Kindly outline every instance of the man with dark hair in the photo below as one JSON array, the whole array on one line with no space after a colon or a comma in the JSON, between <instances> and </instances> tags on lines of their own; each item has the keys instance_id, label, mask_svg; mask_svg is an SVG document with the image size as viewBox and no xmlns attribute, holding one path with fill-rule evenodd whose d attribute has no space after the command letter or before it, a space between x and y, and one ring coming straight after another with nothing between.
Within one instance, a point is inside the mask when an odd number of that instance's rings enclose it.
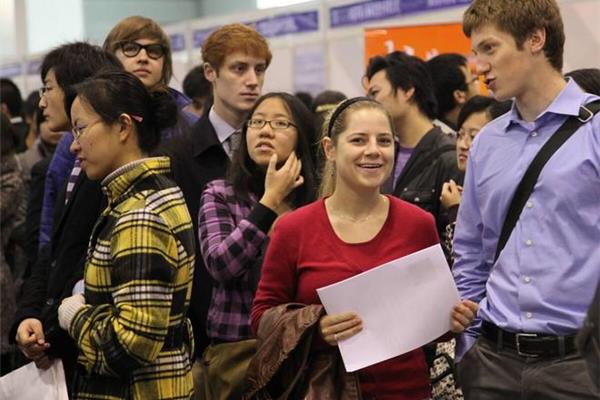
<instances>
[{"instance_id":1,"label":"man with dark hair","mask_svg":"<svg viewBox=\"0 0 600 400\"><path fill-rule=\"evenodd\" d=\"M439 199L443 183L451 179L457 180L461 176L456 165L455 142L432 123L436 113L436 100L434 95L433 84L425 63L420 59L402 52L395 52L384 56L377 56L370 59L366 72L368 95L381 103L390 114L394 122L397 140L396 160L393 174L386 188L395 195L434 214L440 235L448 222Z\"/></svg>"},{"instance_id":2,"label":"man with dark hair","mask_svg":"<svg viewBox=\"0 0 600 400\"><path fill-rule=\"evenodd\" d=\"M463 30L470 39L479 71L496 100L514 99L511 110L486 125L475 138L468 158L464 188L454 239L454 276L461 298L479 302L478 323L468 328L461 338L462 350L469 349L457 365L465 399L489 400L518 398L524 400L598 399L600 394L591 384L582 355L576 349L574 337L582 325L600 279L600 203L598 199L600 184L600 132L600 97L585 92L572 80L566 81L561 73L565 38L559 6L555 0L473 0L463 15ZM540 174L531 175L531 165L539 165L540 155L546 155ZM549 153L546 144L561 143Z\"/></svg>"},{"instance_id":3,"label":"man with dark hair","mask_svg":"<svg viewBox=\"0 0 600 400\"><path fill-rule=\"evenodd\" d=\"M204 75L204 71L202 66L196 66L189 71L185 77L183 83L183 91L185 95L192 99L192 104L186 109L189 111L201 117L210 106L212 102L212 88L211 84Z\"/></svg>"},{"instance_id":4,"label":"man with dark hair","mask_svg":"<svg viewBox=\"0 0 600 400\"><path fill-rule=\"evenodd\" d=\"M5 114L9 118L16 136L16 153L24 152L27 148L26 143L26 138L28 131L28 126L23 118L22 111L23 103L20 90L12 80L3 77L0 81L0 111Z\"/></svg>"},{"instance_id":5,"label":"man with dark hair","mask_svg":"<svg viewBox=\"0 0 600 400\"><path fill-rule=\"evenodd\" d=\"M438 105L437 118L433 123L438 126L446 133L456 137L456 128L458 115L463 105L472 97L478 93L478 77L472 75L467 59L463 55L454 53L448 53L439 55L431 59L426 63L433 81L435 93Z\"/></svg>"},{"instance_id":6,"label":"man with dark hair","mask_svg":"<svg viewBox=\"0 0 600 400\"><path fill-rule=\"evenodd\" d=\"M26 357L34 361L39 368L49 368L53 358L62 358L68 385L72 383L75 372L77 349L67 333L58 326L57 309L62 299L72 295L76 284L82 279L88 243L94 225L106 202L98 182L90 181L85 174L75 170L73 185L57 192L54 226L50 243L40 249L39 256L30 277L24 284L15 320L9 338L16 342ZM71 125L69 111L65 109L65 96L71 92L74 85L93 75L97 71L104 68L121 68L119 61L112 55L95 46L80 42L61 46L48 53L42 62L41 75L44 85L41 91L40 107L51 130L59 132L69 130ZM54 158L48 170L46 188L51 187L50 179L58 169L69 171L73 166L73 160L58 160ZM64 136L60 142L69 146L73 139L71 134ZM60 187L64 188L64 179Z\"/></svg>"}]
</instances>

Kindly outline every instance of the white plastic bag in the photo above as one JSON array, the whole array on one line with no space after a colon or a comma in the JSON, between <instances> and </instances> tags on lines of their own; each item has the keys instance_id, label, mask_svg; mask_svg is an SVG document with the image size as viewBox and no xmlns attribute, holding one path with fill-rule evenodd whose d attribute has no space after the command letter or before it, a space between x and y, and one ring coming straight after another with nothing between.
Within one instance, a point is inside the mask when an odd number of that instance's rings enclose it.
<instances>
[{"instance_id":1,"label":"white plastic bag","mask_svg":"<svg viewBox=\"0 0 600 400\"><path fill-rule=\"evenodd\" d=\"M0 400L68 400L67 388L62 361L56 358L48 370L41 370L36 367L34 361L0 378Z\"/></svg>"}]
</instances>

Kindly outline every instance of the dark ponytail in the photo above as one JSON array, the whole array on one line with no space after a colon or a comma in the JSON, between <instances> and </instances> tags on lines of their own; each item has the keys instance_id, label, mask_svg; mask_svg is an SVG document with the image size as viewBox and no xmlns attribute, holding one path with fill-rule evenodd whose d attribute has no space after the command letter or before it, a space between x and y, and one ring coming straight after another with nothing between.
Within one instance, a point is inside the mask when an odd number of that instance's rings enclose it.
<instances>
[{"instance_id":1,"label":"dark ponytail","mask_svg":"<svg viewBox=\"0 0 600 400\"><path fill-rule=\"evenodd\" d=\"M168 128L172 127L177 123L178 117L178 111L176 103L172 95L168 91L167 89L159 89L151 92L152 102L152 111L151 113L154 126L159 133Z\"/></svg>"},{"instance_id":2,"label":"dark ponytail","mask_svg":"<svg viewBox=\"0 0 600 400\"><path fill-rule=\"evenodd\" d=\"M146 154L151 154L160 142L162 131L174 125L177 121L177 108L174 98L165 90L158 90L150 92L134 74L120 70L105 70L75 86L73 93L68 95L66 102L69 111L76 96L81 98L92 107L105 123L110 124L117 122L122 113L129 114L137 128L139 148Z\"/></svg>"}]
</instances>

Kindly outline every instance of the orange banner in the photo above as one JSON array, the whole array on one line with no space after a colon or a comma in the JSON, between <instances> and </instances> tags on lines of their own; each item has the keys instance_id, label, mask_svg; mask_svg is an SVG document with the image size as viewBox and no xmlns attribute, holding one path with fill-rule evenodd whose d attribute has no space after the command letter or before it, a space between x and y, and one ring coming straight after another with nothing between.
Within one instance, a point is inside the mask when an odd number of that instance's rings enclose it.
<instances>
[{"instance_id":1,"label":"orange banner","mask_svg":"<svg viewBox=\"0 0 600 400\"><path fill-rule=\"evenodd\" d=\"M471 69L475 73L475 64L471 61L472 57L470 40L462 33L462 23L447 23L443 24L424 25L400 27L387 27L366 29L364 34L365 42L365 65L371 57L378 55L384 55L397 50L416 56L424 60L428 60L441 53L457 53L465 55L470 61ZM480 93L484 95L487 91L482 82Z\"/></svg>"},{"instance_id":2,"label":"orange banner","mask_svg":"<svg viewBox=\"0 0 600 400\"><path fill-rule=\"evenodd\" d=\"M427 60L438 54L445 53L458 53L469 56L471 52L470 43L469 39L462 33L462 26L460 23L442 24L399 27L377 28L365 30L365 61L376 55L384 55L396 50L400 50Z\"/></svg>"}]
</instances>

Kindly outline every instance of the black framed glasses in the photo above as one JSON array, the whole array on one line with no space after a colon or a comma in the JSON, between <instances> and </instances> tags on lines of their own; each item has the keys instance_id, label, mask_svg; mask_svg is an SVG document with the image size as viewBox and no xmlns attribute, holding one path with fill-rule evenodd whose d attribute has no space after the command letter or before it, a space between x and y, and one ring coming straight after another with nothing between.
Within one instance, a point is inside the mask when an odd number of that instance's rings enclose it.
<instances>
[{"instance_id":1,"label":"black framed glasses","mask_svg":"<svg viewBox=\"0 0 600 400\"><path fill-rule=\"evenodd\" d=\"M289 128L291 126L296 127L295 123L285 120L268 120L257 118L249 119L247 123L248 128L256 129L260 129L264 127L268 123L272 129L277 130L281 130Z\"/></svg>"},{"instance_id":2,"label":"black framed glasses","mask_svg":"<svg viewBox=\"0 0 600 400\"><path fill-rule=\"evenodd\" d=\"M164 56L165 52L165 49L163 45L157 43L153 44L143 45L136 42L124 42L120 44L121 50L126 57L133 57L137 56L142 49L144 49L149 58L156 60Z\"/></svg>"}]
</instances>

